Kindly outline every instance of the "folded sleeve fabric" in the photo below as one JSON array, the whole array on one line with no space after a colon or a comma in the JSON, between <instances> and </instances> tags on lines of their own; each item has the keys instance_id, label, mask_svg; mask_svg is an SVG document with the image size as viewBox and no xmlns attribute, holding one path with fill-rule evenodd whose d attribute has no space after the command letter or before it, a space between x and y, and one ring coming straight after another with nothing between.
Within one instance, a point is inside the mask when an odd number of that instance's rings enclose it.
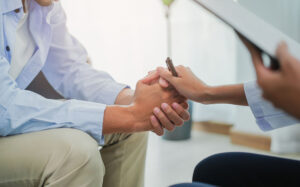
<instances>
[{"instance_id":1,"label":"folded sleeve fabric","mask_svg":"<svg viewBox=\"0 0 300 187\"><path fill-rule=\"evenodd\" d=\"M92 136L99 144L103 144L102 130L103 116L106 105L97 103L76 100L62 101L51 100L29 91L19 89L16 83L8 73L10 65L6 58L0 55L0 132L0 136L6 136L27 133L56 128L74 128L86 132Z\"/></svg>"},{"instance_id":2,"label":"folded sleeve fabric","mask_svg":"<svg viewBox=\"0 0 300 187\"><path fill-rule=\"evenodd\" d=\"M259 126L263 131L267 131L287 126L294 125L300 123L298 122L300 121L281 110L275 107L269 102L265 100L262 96L262 92L256 82L249 82L244 85L244 88L246 95L248 103L256 119L256 121Z\"/></svg>"}]
</instances>

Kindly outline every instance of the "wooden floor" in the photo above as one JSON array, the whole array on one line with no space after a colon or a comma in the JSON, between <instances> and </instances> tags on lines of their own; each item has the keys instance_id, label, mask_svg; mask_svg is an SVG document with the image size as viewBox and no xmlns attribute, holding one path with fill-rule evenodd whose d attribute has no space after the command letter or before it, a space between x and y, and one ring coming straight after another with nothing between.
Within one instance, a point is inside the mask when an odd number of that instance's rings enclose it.
<instances>
[{"instance_id":1,"label":"wooden floor","mask_svg":"<svg viewBox=\"0 0 300 187\"><path fill-rule=\"evenodd\" d=\"M193 129L196 130L204 132L208 132L213 133L227 135L229 136L232 144L245 146L248 147L260 150L269 151L270 151L271 145L271 138L268 136L260 135L244 132L237 131L232 129L233 125L224 123L209 121L205 122L194 122L193 125Z\"/></svg>"}]
</instances>

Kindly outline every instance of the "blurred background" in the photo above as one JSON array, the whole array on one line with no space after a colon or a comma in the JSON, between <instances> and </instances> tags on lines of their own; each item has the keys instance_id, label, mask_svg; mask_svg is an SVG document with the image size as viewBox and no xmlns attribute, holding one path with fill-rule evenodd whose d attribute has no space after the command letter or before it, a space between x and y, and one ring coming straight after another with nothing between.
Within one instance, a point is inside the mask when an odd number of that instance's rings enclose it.
<instances>
[{"instance_id":1,"label":"blurred background","mask_svg":"<svg viewBox=\"0 0 300 187\"><path fill-rule=\"evenodd\" d=\"M166 8L160 0L61 0L67 14L70 32L81 41L88 51L94 67L97 69L109 72L117 81L128 84L134 89L136 82L158 66L165 66L165 60L167 56L167 28L165 14ZM193 124L192 138L186 141L175 142L162 140L159 136L150 135L146 175L146 186L165 186L179 182L191 181L193 169L197 162L205 157L215 153L227 151L237 151L258 152L264 154L273 154L298 159L300 150L300 126L295 126L264 133L257 126L249 108L226 105L216 105L204 106L200 104L193 104ZM255 76L249 55L232 30L208 12L200 7L191 0L175 0L170 9L171 13L170 17L172 32L172 56L175 66L180 64L191 67L195 74L208 84L215 85L241 83L255 80ZM300 43L300 0L238 0L237 2L287 34Z\"/></svg>"}]
</instances>

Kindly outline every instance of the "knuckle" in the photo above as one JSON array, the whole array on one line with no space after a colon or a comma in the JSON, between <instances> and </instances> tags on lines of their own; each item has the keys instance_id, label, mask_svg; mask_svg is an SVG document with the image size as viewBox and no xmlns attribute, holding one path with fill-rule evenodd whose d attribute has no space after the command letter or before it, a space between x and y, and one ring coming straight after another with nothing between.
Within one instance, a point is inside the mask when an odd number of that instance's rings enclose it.
<instances>
[{"instance_id":1,"label":"knuckle","mask_svg":"<svg viewBox=\"0 0 300 187\"><path fill-rule=\"evenodd\" d=\"M166 119L165 115L161 110L158 115L159 118L164 120L165 119Z\"/></svg>"},{"instance_id":2,"label":"knuckle","mask_svg":"<svg viewBox=\"0 0 300 187\"><path fill-rule=\"evenodd\" d=\"M182 106L178 104L177 103L175 109L174 107L175 111L179 114L182 113L183 109L184 110Z\"/></svg>"},{"instance_id":3,"label":"knuckle","mask_svg":"<svg viewBox=\"0 0 300 187\"><path fill-rule=\"evenodd\" d=\"M170 107L167 107L165 110L166 114L170 116L171 114L172 116L173 112Z\"/></svg>"},{"instance_id":4,"label":"knuckle","mask_svg":"<svg viewBox=\"0 0 300 187\"><path fill-rule=\"evenodd\" d=\"M178 68L179 69L181 70L185 68L183 65L179 65Z\"/></svg>"},{"instance_id":5,"label":"knuckle","mask_svg":"<svg viewBox=\"0 0 300 187\"><path fill-rule=\"evenodd\" d=\"M184 116L185 114L185 110L184 109L180 107L179 109L178 107L178 113L180 116Z\"/></svg>"}]
</instances>

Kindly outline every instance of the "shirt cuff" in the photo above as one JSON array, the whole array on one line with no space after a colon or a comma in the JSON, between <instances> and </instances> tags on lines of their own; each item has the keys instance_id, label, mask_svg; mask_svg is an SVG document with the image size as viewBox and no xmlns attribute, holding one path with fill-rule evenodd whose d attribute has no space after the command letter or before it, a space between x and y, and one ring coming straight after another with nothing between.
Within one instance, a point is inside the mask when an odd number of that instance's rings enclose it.
<instances>
[{"instance_id":1,"label":"shirt cuff","mask_svg":"<svg viewBox=\"0 0 300 187\"><path fill-rule=\"evenodd\" d=\"M247 100L252 112L256 119L256 121L261 130L266 131L273 130L273 128L268 121L264 119L265 114L261 106L262 101L263 103L262 93L261 89L260 89L256 83L257 82L251 82L244 84L244 89Z\"/></svg>"},{"instance_id":2,"label":"shirt cuff","mask_svg":"<svg viewBox=\"0 0 300 187\"><path fill-rule=\"evenodd\" d=\"M87 133L91 136L97 141L99 145L103 145L104 143L104 138L102 130L103 130L103 124L104 114L106 107L106 105L98 103L76 100L68 100L70 101L65 101L72 105L70 108L69 115L70 113L69 120L70 118L74 125L75 124L74 128L80 130L81 130Z\"/></svg>"},{"instance_id":3,"label":"shirt cuff","mask_svg":"<svg viewBox=\"0 0 300 187\"><path fill-rule=\"evenodd\" d=\"M256 82L251 82L244 84L244 88L247 100L252 112L254 115L256 119L256 121L259 126L263 131L267 131L287 126L292 125L299 123L298 120L287 114L283 111L282 110L275 107L269 102L265 100L262 96L262 92Z\"/></svg>"}]
</instances>

